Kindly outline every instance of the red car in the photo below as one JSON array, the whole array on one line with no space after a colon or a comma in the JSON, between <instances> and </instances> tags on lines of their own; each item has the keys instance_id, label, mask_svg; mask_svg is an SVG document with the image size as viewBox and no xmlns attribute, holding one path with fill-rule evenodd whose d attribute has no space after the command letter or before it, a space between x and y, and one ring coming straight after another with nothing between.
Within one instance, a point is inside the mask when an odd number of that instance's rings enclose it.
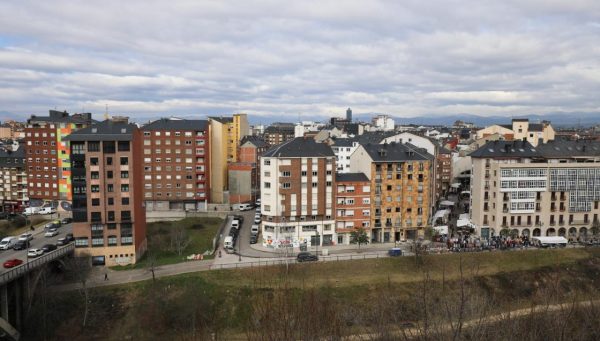
<instances>
[{"instance_id":1,"label":"red car","mask_svg":"<svg viewBox=\"0 0 600 341\"><path fill-rule=\"evenodd\" d=\"M18 259L12 259L7 261L3 263L4 268L12 268L20 265L24 262L22 260Z\"/></svg>"}]
</instances>

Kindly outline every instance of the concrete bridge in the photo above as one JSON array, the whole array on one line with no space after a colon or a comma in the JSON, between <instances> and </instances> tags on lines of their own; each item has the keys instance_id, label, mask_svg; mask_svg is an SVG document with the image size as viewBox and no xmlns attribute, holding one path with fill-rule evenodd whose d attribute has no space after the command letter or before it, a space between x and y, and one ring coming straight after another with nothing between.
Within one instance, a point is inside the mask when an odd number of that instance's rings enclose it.
<instances>
[{"instance_id":1,"label":"concrete bridge","mask_svg":"<svg viewBox=\"0 0 600 341\"><path fill-rule=\"evenodd\" d=\"M23 318L30 308L35 294L35 290L40 279L46 269L46 265L55 262L62 262L63 257L70 256L74 253L75 246L73 242L69 244L60 247L56 250L46 253L39 257L31 259L19 266L13 268L0 274L0 339L19 340L20 336L20 331L23 327Z\"/></svg>"}]
</instances>

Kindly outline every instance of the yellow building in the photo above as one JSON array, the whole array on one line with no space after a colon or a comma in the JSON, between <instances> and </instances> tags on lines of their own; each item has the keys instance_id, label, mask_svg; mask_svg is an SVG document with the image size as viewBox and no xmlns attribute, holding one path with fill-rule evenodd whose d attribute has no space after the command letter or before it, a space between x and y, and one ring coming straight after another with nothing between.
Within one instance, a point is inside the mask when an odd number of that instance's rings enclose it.
<instances>
[{"instance_id":1,"label":"yellow building","mask_svg":"<svg viewBox=\"0 0 600 341\"><path fill-rule=\"evenodd\" d=\"M228 185L228 163L237 162L239 142L243 137L248 135L249 128L247 114L240 114L235 114L231 117L209 117L210 159L210 198L213 203L228 203L227 193Z\"/></svg>"}]
</instances>

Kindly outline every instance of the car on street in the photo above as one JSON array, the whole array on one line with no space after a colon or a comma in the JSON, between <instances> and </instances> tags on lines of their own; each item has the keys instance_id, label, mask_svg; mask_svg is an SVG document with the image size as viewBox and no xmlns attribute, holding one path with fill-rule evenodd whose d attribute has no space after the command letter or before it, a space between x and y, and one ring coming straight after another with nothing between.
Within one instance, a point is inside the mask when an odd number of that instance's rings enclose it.
<instances>
[{"instance_id":1,"label":"car on street","mask_svg":"<svg viewBox=\"0 0 600 341\"><path fill-rule=\"evenodd\" d=\"M260 224L261 222L261 218L259 217L255 217L254 222L254 224Z\"/></svg>"},{"instance_id":2,"label":"car on street","mask_svg":"<svg viewBox=\"0 0 600 341\"><path fill-rule=\"evenodd\" d=\"M19 241L31 241L33 238L33 234L31 233L24 233L19 236Z\"/></svg>"},{"instance_id":3,"label":"car on street","mask_svg":"<svg viewBox=\"0 0 600 341\"><path fill-rule=\"evenodd\" d=\"M68 218L63 218L61 221L61 222L63 225L68 224L72 222L72 218L70 218L66 217Z\"/></svg>"},{"instance_id":4,"label":"car on street","mask_svg":"<svg viewBox=\"0 0 600 341\"><path fill-rule=\"evenodd\" d=\"M56 250L57 248L57 246L53 244L46 244L41 248L44 253L45 253Z\"/></svg>"},{"instance_id":5,"label":"car on street","mask_svg":"<svg viewBox=\"0 0 600 341\"><path fill-rule=\"evenodd\" d=\"M35 248L28 250L27 257L32 258L34 258L42 255L45 252L41 249Z\"/></svg>"},{"instance_id":6,"label":"car on street","mask_svg":"<svg viewBox=\"0 0 600 341\"><path fill-rule=\"evenodd\" d=\"M59 234L58 230L55 228L50 228L44 235L44 237L53 237Z\"/></svg>"},{"instance_id":7,"label":"car on street","mask_svg":"<svg viewBox=\"0 0 600 341\"><path fill-rule=\"evenodd\" d=\"M69 241L66 237L62 237L57 240L57 245L60 246L66 245L70 243L70 239Z\"/></svg>"},{"instance_id":8,"label":"car on street","mask_svg":"<svg viewBox=\"0 0 600 341\"><path fill-rule=\"evenodd\" d=\"M297 256L297 262L314 261L318 261L318 256L313 254L309 252L299 252Z\"/></svg>"},{"instance_id":9,"label":"car on street","mask_svg":"<svg viewBox=\"0 0 600 341\"><path fill-rule=\"evenodd\" d=\"M28 241L23 240L19 240L12 246L13 250L22 250L26 249L28 245Z\"/></svg>"},{"instance_id":10,"label":"car on street","mask_svg":"<svg viewBox=\"0 0 600 341\"><path fill-rule=\"evenodd\" d=\"M3 264L4 268L12 268L20 265L24 262L22 260L18 259L12 259L5 261Z\"/></svg>"},{"instance_id":11,"label":"car on street","mask_svg":"<svg viewBox=\"0 0 600 341\"><path fill-rule=\"evenodd\" d=\"M250 241L249 239L250 244L256 244L258 240L258 235L256 234L252 234L250 237Z\"/></svg>"},{"instance_id":12,"label":"car on street","mask_svg":"<svg viewBox=\"0 0 600 341\"><path fill-rule=\"evenodd\" d=\"M67 238L69 242L74 241L75 239L72 233L67 233L65 236L65 238Z\"/></svg>"},{"instance_id":13,"label":"car on street","mask_svg":"<svg viewBox=\"0 0 600 341\"><path fill-rule=\"evenodd\" d=\"M6 250L10 249L15 245L18 240L17 238L12 236L10 236L3 238L0 242L0 250Z\"/></svg>"},{"instance_id":14,"label":"car on street","mask_svg":"<svg viewBox=\"0 0 600 341\"><path fill-rule=\"evenodd\" d=\"M251 231L251 235L258 235L259 231L259 225L255 224L253 226L252 224Z\"/></svg>"}]
</instances>

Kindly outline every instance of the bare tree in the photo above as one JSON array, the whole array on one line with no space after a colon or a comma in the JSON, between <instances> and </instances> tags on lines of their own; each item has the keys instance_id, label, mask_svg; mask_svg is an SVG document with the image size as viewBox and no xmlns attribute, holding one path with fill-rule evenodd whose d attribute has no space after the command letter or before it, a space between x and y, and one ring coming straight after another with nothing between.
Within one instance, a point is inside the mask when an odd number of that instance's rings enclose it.
<instances>
[{"instance_id":1,"label":"bare tree","mask_svg":"<svg viewBox=\"0 0 600 341\"><path fill-rule=\"evenodd\" d=\"M91 268L91 259L90 255L82 255L78 257L67 258L65 261L66 269L77 281L81 285L78 289L78 291L84 301L84 312L82 324L84 328L87 322L89 313L90 297L89 289L87 286L87 282Z\"/></svg>"},{"instance_id":2,"label":"bare tree","mask_svg":"<svg viewBox=\"0 0 600 341\"><path fill-rule=\"evenodd\" d=\"M180 256L181 256L189 244L191 243L191 239L186 230L184 226L177 226L172 229L170 235L170 249L175 252Z\"/></svg>"}]
</instances>

